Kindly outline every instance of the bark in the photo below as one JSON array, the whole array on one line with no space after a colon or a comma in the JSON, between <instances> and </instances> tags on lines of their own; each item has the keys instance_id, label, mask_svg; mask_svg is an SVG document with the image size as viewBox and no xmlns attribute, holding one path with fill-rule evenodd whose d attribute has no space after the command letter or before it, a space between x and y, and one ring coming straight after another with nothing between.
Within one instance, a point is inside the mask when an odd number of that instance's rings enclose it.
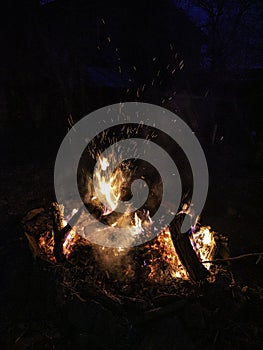
<instances>
[{"instance_id":1,"label":"bark","mask_svg":"<svg viewBox=\"0 0 263 350\"><path fill-rule=\"evenodd\" d=\"M174 219L169 226L170 231L172 240L178 256L181 262L184 266L188 273L190 280L194 283L198 282L205 281L209 274L208 270L206 269L198 258L191 244L190 239L188 233L181 233L181 226L185 216L185 214L178 214Z\"/></svg>"},{"instance_id":2,"label":"bark","mask_svg":"<svg viewBox=\"0 0 263 350\"><path fill-rule=\"evenodd\" d=\"M57 262L61 262L65 261L65 257L63 254L63 248L64 236L66 236L62 233L63 225L64 214L63 213L63 206L59 204L55 202L51 204L52 216L53 223L54 239L54 255L56 259Z\"/></svg>"}]
</instances>

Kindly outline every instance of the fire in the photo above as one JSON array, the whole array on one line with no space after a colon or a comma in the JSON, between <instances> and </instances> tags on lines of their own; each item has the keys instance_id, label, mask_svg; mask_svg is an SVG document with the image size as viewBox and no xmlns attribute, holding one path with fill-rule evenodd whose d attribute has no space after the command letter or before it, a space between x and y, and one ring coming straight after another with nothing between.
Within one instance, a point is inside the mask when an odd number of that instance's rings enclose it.
<instances>
[{"instance_id":1,"label":"fire","mask_svg":"<svg viewBox=\"0 0 263 350\"><path fill-rule=\"evenodd\" d=\"M108 160L104 157L100 158L99 157L100 166L101 164L101 168L103 171L107 171L105 170L109 167L109 163Z\"/></svg>"},{"instance_id":2,"label":"fire","mask_svg":"<svg viewBox=\"0 0 263 350\"><path fill-rule=\"evenodd\" d=\"M141 218L139 217L137 213L135 213L134 218L134 223L132 227L132 231L134 235L145 233L145 232L152 224L153 223L150 216L149 211L145 212L147 213L143 213L143 217Z\"/></svg>"},{"instance_id":3,"label":"fire","mask_svg":"<svg viewBox=\"0 0 263 350\"><path fill-rule=\"evenodd\" d=\"M120 169L117 169L115 172L111 173L111 171L108 160L104 157L99 157L98 167L94 173L94 177L93 179L96 186L96 196L92 197L94 201L98 197L103 204L104 202L104 211L103 215L107 215L114 211L117 208L121 194L121 186L124 184L125 180Z\"/></svg>"},{"instance_id":4,"label":"fire","mask_svg":"<svg viewBox=\"0 0 263 350\"><path fill-rule=\"evenodd\" d=\"M74 229L73 229L71 230L70 230L65 239L63 245L63 253L67 258L71 252L76 240L76 233Z\"/></svg>"},{"instance_id":5,"label":"fire","mask_svg":"<svg viewBox=\"0 0 263 350\"><path fill-rule=\"evenodd\" d=\"M157 241L150 245L149 249L153 250L160 251L161 257L151 259L149 262L149 266L151 270L148 277L152 279L159 279L159 266L161 260L165 261L170 267L170 273L173 278L178 278L186 280L188 279L187 271L182 264L178 256L174 247L169 228L167 228L157 236ZM210 260L213 250L215 243L213 236L213 232L209 226L202 226L198 231L192 230L190 237L190 240L194 250L201 261L205 261ZM209 271L211 264L207 262L206 267Z\"/></svg>"},{"instance_id":6,"label":"fire","mask_svg":"<svg viewBox=\"0 0 263 350\"><path fill-rule=\"evenodd\" d=\"M55 262L56 260L54 254L54 237L53 232L49 231L40 236L38 242L39 249L52 261ZM67 234L64 240L63 245L63 254L67 257L69 256L76 242L77 238L77 233L75 229L71 229ZM63 222L64 227L65 227L67 223L64 219Z\"/></svg>"},{"instance_id":7,"label":"fire","mask_svg":"<svg viewBox=\"0 0 263 350\"><path fill-rule=\"evenodd\" d=\"M159 267L161 260L167 263L170 267L170 273L172 278L179 278L187 280L188 278L187 273L176 253L172 240L170 232L168 228L167 228L157 236L157 241L148 248L160 252L160 257L150 260L150 264L149 266L151 270L148 276L151 279L159 279Z\"/></svg>"},{"instance_id":8,"label":"fire","mask_svg":"<svg viewBox=\"0 0 263 350\"><path fill-rule=\"evenodd\" d=\"M39 238L39 245L40 251L42 251L48 259L54 262L55 262L55 258L53 253L54 249L54 238L52 234L53 233L49 231L44 234L42 234Z\"/></svg>"},{"instance_id":9,"label":"fire","mask_svg":"<svg viewBox=\"0 0 263 350\"><path fill-rule=\"evenodd\" d=\"M164 270L167 269L171 278L188 279L188 275L177 254L170 233L169 228L165 228L157 237L149 242L146 246L148 252L142 266L149 269L148 278L154 281L160 281L164 275ZM97 163L98 165L94 173L93 179L96 184L96 192L92 199L94 201L98 199L104 204L102 216L108 215L117 209L121 195L122 187L128 182L120 168L116 169L112 172L107 158L100 156ZM124 214L115 222L111 224L111 227L119 226L126 227L127 222L127 228L134 240L141 235L147 235L153 224L149 211L141 213L135 212L131 218L132 208L127 206ZM194 226L189 234L189 236L192 246L200 260L201 261L211 260L213 250L215 243L212 232L208 226L202 227L197 231ZM63 253L67 259L73 250L79 236L77 232L82 227L78 227L69 231L64 239L63 246ZM54 236L50 235L41 236L39 240L39 248L55 261L53 252L54 246ZM127 251L121 246L113 250L113 256L123 256ZM73 209L73 212L62 222L65 227L73 214L77 211ZM206 268L210 269L210 264L206 262ZM100 249L104 251L104 246ZM130 274L126 271L126 275Z\"/></svg>"},{"instance_id":10,"label":"fire","mask_svg":"<svg viewBox=\"0 0 263 350\"><path fill-rule=\"evenodd\" d=\"M178 256L174 247L169 229L167 228L162 232L151 242L146 246L151 258L143 263L144 267L151 268L147 278L156 282L163 280L160 266L161 266L164 261L169 268L170 277L175 278L188 280L188 275ZM198 231L191 234L190 238L193 248L201 261L206 261L210 259L215 243L212 230L207 226L203 226ZM45 234L40 236L39 241L39 247L44 254L52 261L55 262L55 258L53 254L54 246L54 237L49 231ZM67 259L73 250L78 238L77 232L73 229L71 229L65 238L63 245L63 253ZM133 227L134 231L141 232L142 228L141 223L141 219L137 216ZM114 256L125 253L125 249L121 247L116 248L118 249L114 249ZM207 262L206 267L209 271L211 264ZM101 247L102 252L106 247ZM124 275L128 275L127 270ZM131 268L130 264L127 269ZM65 220L63 225L66 225Z\"/></svg>"},{"instance_id":11,"label":"fire","mask_svg":"<svg viewBox=\"0 0 263 350\"><path fill-rule=\"evenodd\" d=\"M212 252L213 252L213 247L215 246L215 242L213 234L210 227L208 226L202 226L199 231L195 232L192 233L191 240L192 245L196 253L199 257L201 261L205 261L210 260ZM211 265L210 263L207 263L205 268L209 269Z\"/></svg>"}]
</instances>

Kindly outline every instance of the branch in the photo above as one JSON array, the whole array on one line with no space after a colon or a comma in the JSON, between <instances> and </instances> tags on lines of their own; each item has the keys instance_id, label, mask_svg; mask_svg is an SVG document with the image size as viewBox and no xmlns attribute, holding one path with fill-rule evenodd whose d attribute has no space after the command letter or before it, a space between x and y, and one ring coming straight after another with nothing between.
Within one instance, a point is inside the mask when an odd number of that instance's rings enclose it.
<instances>
[{"instance_id":1,"label":"branch","mask_svg":"<svg viewBox=\"0 0 263 350\"><path fill-rule=\"evenodd\" d=\"M63 247L64 237L61 233L61 231L63 227L64 211L64 207L56 202L51 203L52 218L53 222L54 242L54 255L56 259L57 262L62 262L66 259L65 258L63 254Z\"/></svg>"},{"instance_id":2,"label":"branch","mask_svg":"<svg viewBox=\"0 0 263 350\"><path fill-rule=\"evenodd\" d=\"M252 253L244 254L234 257L218 259L210 260L206 261L202 261L203 265L205 263L214 263L228 261L238 260L244 258L252 256L259 256L261 259L261 257L263 254L263 252L259 252L261 253Z\"/></svg>"}]
</instances>

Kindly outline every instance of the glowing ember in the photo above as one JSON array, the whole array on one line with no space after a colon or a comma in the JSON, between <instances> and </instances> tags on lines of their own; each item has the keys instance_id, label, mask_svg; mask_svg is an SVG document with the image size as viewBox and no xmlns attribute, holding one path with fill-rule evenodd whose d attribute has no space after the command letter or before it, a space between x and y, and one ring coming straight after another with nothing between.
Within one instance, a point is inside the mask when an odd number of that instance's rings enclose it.
<instances>
[{"instance_id":1,"label":"glowing ember","mask_svg":"<svg viewBox=\"0 0 263 350\"><path fill-rule=\"evenodd\" d=\"M55 259L53 251L54 251L54 238L52 232L49 231L39 237L39 245L40 251L44 253L44 255L46 255L48 259L54 262L55 262Z\"/></svg>"},{"instance_id":2,"label":"glowing ember","mask_svg":"<svg viewBox=\"0 0 263 350\"><path fill-rule=\"evenodd\" d=\"M154 239L148 242L146 246L147 250L145 260L143 261L142 268L149 269L148 278L159 283L167 274L172 278L189 279L188 275L177 254L172 240L170 231L167 227ZM91 200L96 201L98 200L104 204L102 215L107 215L115 210L118 206L123 186L127 185L127 180L122 169L118 168L112 172L108 159L99 155L96 169L94 172L93 179L96 184L96 193ZM119 226L127 228L134 240L141 235L147 235L153 224L149 211L138 214L136 212L131 219L131 214L132 208L126 207L125 213L109 226L112 227ZM215 244L213 233L209 227L202 227L197 231L195 225L192 229L189 237L194 250L201 261L211 260ZM68 259L78 240L79 236L77 231L83 230L83 225L88 225L85 220L69 231L64 239L63 246L63 254ZM39 238L39 248L47 255L50 260L55 261L53 252L54 248L54 238L51 232ZM110 252L109 248L102 247L98 248L104 253L107 252L107 257L123 257L130 251L120 246ZM131 277L132 266L129 262L128 268L124 266L124 274ZM74 210L62 223L66 226L71 217L78 210ZM183 207L183 212L189 214L187 207ZM210 264L206 262L206 268L210 269ZM105 229L109 228L106 224ZM166 274L165 270L169 271Z\"/></svg>"},{"instance_id":3,"label":"glowing ember","mask_svg":"<svg viewBox=\"0 0 263 350\"><path fill-rule=\"evenodd\" d=\"M180 261L177 255L172 241L170 232L168 228L167 228L157 236L157 240L154 244L150 245L149 249L154 250L160 252L160 256L156 258L151 259L149 266L151 270L148 276L150 278L156 280L156 281L160 279L160 273L159 268L161 260L167 263L170 267L170 273L171 277L176 278L188 279L186 271Z\"/></svg>"},{"instance_id":4,"label":"glowing ember","mask_svg":"<svg viewBox=\"0 0 263 350\"><path fill-rule=\"evenodd\" d=\"M174 278L188 279L188 275L186 270L182 264L177 254L173 244L170 232L168 228L167 228L157 236L157 241L149 246L149 249L159 251L161 254L161 256L156 258L151 259L148 266L149 266L151 270L148 277L152 279L159 279L159 273L160 275L159 267L161 260L165 261L170 267L170 275ZM213 233L208 226L204 226L190 236L190 240L195 251L197 255L200 259L202 261L210 260L213 250L215 243L213 236ZM207 262L206 267L209 271L211 264Z\"/></svg>"},{"instance_id":5,"label":"glowing ember","mask_svg":"<svg viewBox=\"0 0 263 350\"><path fill-rule=\"evenodd\" d=\"M157 238L152 241L146 246L151 257L151 258L143 261L143 267L151 269L147 277L153 281L160 282L164 278L162 268L163 261L169 269L169 273L172 278L176 278L188 280L188 275L177 254L172 241L170 232L168 228L167 228L157 236ZM200 228L200 230L192 234L190 238L193 248L200 259L202 261L210 260L212 258L213 248L215 244L213 233L210 229L210 227L205 226ZM56 261L53 253L54 247L54 237L50 231L39 237L39 249L46 255L48 259L54 262ZM67 259L74 249L76 243L79 237L76 231L73 229L70 230L65 239L63 245L63 253ZM120 246L112 252L115 257L121 254L122 256L128 252ZM138 217L136 223L140 231L141 220ZM209 269L211 265L210 263L206 263L206 268ZM101 247L101 251L105 251L105 247ZM126 276L130 275L126 270L125 274ZM131 265L129 264L128 268L131 269Z\"/></svg>"}]
</instances>

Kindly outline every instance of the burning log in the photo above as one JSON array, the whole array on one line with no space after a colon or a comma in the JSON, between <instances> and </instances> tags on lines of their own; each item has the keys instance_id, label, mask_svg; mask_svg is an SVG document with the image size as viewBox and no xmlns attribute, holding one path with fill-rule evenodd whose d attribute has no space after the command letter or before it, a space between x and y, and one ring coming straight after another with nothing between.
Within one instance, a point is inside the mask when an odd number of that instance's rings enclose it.
<instances>
[{"instance_id":1,"label":"burning log","mask_svg":"<svg viewBox=\"0 0 263 350\"><path fill-rule=\"evenodd\" d=\"M65 261L65 257L63 253L63 248L64 234L62 234L64 216L63 211L64 210L63 205L60 205L56 202L55 202L51 204L52 216L53 225L54 237L54 255L56 259L57 262L61 262Z\"/></svg>"},{"instance_id":2,"label":"burning log","mask_svg":"<svg viewBox=\"0 0 263 350\"><path fill-rule=\"evenodd\" d=\"M190 279L193 283L198 282L205 281L209 274L208 270L204 266L198 258L191 244L188 233L181 233L181 227L182 223L186 214L178 214L170 224L169 228L172 240L177 254L180 260L187 271Z\"/></svg>"},{"instance_id":3,"label":"burning log","mask_svg":"<svg viewBox=\"0 0 263 350\"><path fill-rule=\"evenodd\" d=\"M72 229L76 224L82 213L84 208L84 206L77 211L66 225L64 223L64 210L63 205L60 205L56 202L55 202L51 204L52 217L54 236L54 255L56 259L56 261L61 262L65 261L65 256L63 247L65 240L65 238L67 235Z\"/></svg>"},{"instance_id":4,"label":"burning log","mask_svg":"<svg viewBox=\"0 0 263 350\"><path fill-rule=\"evenodd\" d=\"M114 294L115 286L119 285L125 295L140 295L141 286L146 285L151 288L161 288L178 291L184 279L192 282L205 281L208 276L213 276L215 271L210 268L210 264L204 265L211 271L211 275L201 262L217 258L220 249L222 238L211 231L209 227L202 227L191 235L181 233L181 224L185 215L178 214L169 227L162 232L155 238L146 244L135 247L129 250L121 248L109 248L97 245L77 233L86 222L84 207L74 213L71 219L64 217L63 207L54 202L47 210L29 212L23 220L24 230L35 257L55 263L59 263L63 277L63 284L68 284L77 290L86 290L87 286L94 283L104 290L109 290ZM69 266L77 268L72 273ZM77 275L78 287L74 285Z\"/></svg>"},{"instance_id":5,"label":"burning log","mask_svg":"<svg viewBox=\"0 0 263 350\"><path fill-rule=\"evenodd\" d=\"M61 236L63 240L67 234L68 233L69 233L76 224L78 221L83 211L84 207L83 205L76 213L75 213L67 224L62 228L60 232L61 232L60 236Z\"/></svg>"}]
</instances>

